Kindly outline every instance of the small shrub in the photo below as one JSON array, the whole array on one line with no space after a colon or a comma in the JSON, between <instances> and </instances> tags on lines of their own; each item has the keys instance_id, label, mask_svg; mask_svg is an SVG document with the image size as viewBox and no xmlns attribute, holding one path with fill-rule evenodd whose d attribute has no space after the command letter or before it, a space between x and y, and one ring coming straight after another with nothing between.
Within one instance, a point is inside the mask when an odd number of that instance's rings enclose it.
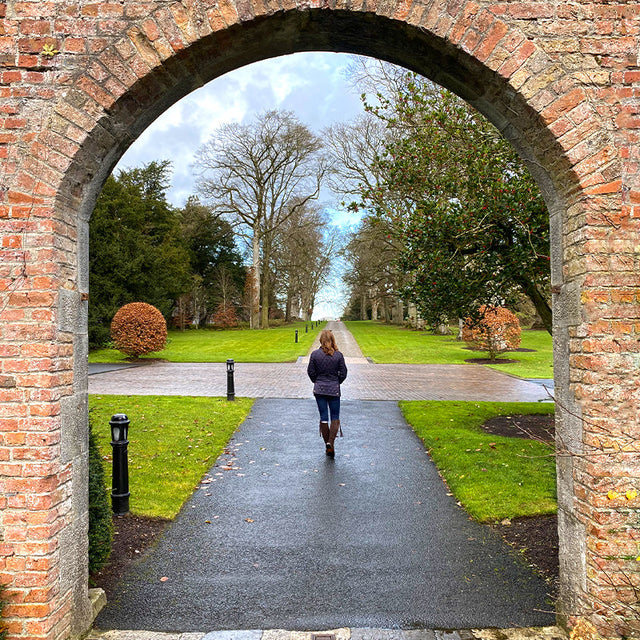
<instances>
[{"instance_id":1,"label":"small shrub","mask_svg":"<svg viewBox=\"0 0 640 640\"><path fill-rule=\"evenodd\" d=\"M166 345L167 339L167 330L166 321L158 309L146 303L129 303L120 308L115 315L111 324L111 334L115 348L131 357L136 357L153 352L161 351Z\"/></svg>"},{"instance_id":2,"label":"small shrub","mask_svg":"<svg viewBox=\"0 0 640 640\"><path fill-rule=\"evenodd\" d=\"M216 309L212 319L213 323L216 327L227 328L238 327L238 318L234 307L230 305L225 305L222 301Z\"/></svg>"},{"instance_id":3,"label":"small shrub","mask_svg":"<svg viewBox=\"0 0 640 640\"><path fill-rule=\"evenodd\" d=\"M89 560L89 572L93 573L101 569L106 563L111 551L113 536L112 514L110 504L108 491L105 482L102 460L93 431L90 417L89 430L89 548L88 554Z\"/></svg>"},{"instance_id":4,"label":"small shrub","mask_svg":"<svg viewBox=\"0 0 640 640\"><path fill-rule=\"evenodd\" d=\"M5 640L7 637L7 631L2 623L2 611L4 607L5 603L4 598L4 594L5 586L2 584L0 584L0 640Z\"/></svg>"},{"instance_id":5,"label":"small shrub","mask_svg":"<svg viewBox=\"0 0 640 640\"><path fill-rule=\"evenodd\" d=\"M510 311L503 307L488 306L484 305L479 309L480 315L478 320L466 319L462 332L462 340L474 349L488 352L491 359L495 359L498 354L508 351L513 351L519 347L521 339L521 328L517 317Z\"/></svg>"}]
</instances>

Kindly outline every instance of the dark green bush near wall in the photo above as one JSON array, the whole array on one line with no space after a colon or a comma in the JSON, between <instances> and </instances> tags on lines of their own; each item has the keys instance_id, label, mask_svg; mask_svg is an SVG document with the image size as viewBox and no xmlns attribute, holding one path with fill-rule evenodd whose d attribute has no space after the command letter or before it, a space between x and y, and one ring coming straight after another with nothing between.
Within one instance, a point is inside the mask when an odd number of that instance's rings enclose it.
<instances>
[{"instance_id":1,"label":"dark green bush near wall","mask_svg":"<svg viewBox=\"0 0 640 640\"><path fill-rule=\"evenodd\" d=\"M4 585L0 584L0 640L4 640L7 636L7 631L3 627L5 626L2 622L2 611L4 607L5 603L4 598Z\"/></svg>"},{"instance_id":2,"label":"dark green bush near wall","mask_svg":"<svg viewBox=\"0 0 640 640\"><path fill-rule=\"evenodd\" d=\"M112 514L102 465L101 456L93 433L92 420L90 415L89 428L89 552L89 572L92 573L101 569L105 564L110 554L113 536Z\"/></svg>"}]
</instances>

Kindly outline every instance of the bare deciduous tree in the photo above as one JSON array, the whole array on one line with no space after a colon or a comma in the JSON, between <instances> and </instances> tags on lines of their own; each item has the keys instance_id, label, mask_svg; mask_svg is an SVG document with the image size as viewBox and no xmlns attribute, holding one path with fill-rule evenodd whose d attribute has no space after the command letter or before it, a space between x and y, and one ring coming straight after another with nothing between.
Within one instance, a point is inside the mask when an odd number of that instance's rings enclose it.
<instances>
[{"instance_id":1,"label":"bare deciduous tree","mask_svg":"<svg viewBox=\"0 0 640 640\"><path fill-rule=\"evenodd\" d=\"M252 257L253 291L258 300L252 300L251 327L268 326L269 288L270 277L261 278L262 268L268 267L275 234L282 225L301 208L318 197L321 184L327 170L327 162L322 153L322 141L315 135L289 111L269 110L260 115L250 124L226 123L216 131L211 140L201 147L196 158L196 166L200 174L199 191L211 204L217 214L224 217L236 226L250 249ZM260 318L258 299L263 304Z\"/></svg>"},{"instance_id":2,"label":"bare deciduous tree","mask_svg":"<svg viewBox=\"0 0 640 640\"><path fill-rule=\"evenodd\" d=\"M308 204L287 220L277 235L272 256L273 260L273 267L279 287L279 294L285 298L285 318L289 321L294 315L309 321L319 291L327 279L335 253L335 238L329 235L325 217L318 207Z\"/></svg>"}]
</instances>

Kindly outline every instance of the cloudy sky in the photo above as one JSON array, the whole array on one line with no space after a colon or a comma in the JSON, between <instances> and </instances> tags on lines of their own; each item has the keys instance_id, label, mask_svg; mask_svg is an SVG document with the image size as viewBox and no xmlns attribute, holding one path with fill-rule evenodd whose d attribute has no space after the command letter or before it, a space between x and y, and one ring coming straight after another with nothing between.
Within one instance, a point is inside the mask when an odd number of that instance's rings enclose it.
<instances>
[{"instance_id":1,"label":"cloudy sky","mask_svg":"<svg viewBox=\"0 0 640 640\"><path fill-rule=\"evenodd\" d=\"M156 160L169 159L173 164L173 182L167 197L175 206L182 206L189 195L195 193L195 183L192 164L198 148L209 139L217 127L226 122L249 122L261 111L274 108L290 110L296 113L299 119L315 132L335 122L350 120L362 110L359 98L349 85L345 72L353 58L347 54L325 53L299 53L252 64L220 77L181 100L163 114L143 133L122 158L116 169L134 167ZM344 294L334 273L331 285L321 292L319 304L314 315L318 317L333 316L339 314ZM356 222L331 208L331 202L327 200L326 205L339 229L344 229Z\"/></svg>"}]
</instances>

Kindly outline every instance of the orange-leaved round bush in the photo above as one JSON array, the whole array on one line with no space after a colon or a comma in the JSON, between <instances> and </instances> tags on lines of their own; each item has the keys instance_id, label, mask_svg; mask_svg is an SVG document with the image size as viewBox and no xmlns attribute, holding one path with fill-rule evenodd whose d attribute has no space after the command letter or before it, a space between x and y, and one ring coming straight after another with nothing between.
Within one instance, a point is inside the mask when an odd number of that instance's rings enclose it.
<instances>
[{"instance_id":1,"label":"orange-leaved round bush","mask_svg":"<svg viewBox=\"0 0 640 640\"><path fill-rule=\"evenodd\" d=\"M166 346L167 338L167 325L162 313L155 307L146 303L137 302L126 304L116 312L111 324L111 336L115 346L118 350L130 356L134 357L162 350Z\"/></svg>"},{"instance_id":2,"label":"orange-leaved round bush","mask_svg":"<svg viewBox=\"0 0 640 640\"><path fill-rule=\"evenodd\" d=\"M462 330L462 340L475 350L487 351L493 360L497 354L507 351L513 351L519 347L521 340L521 328L518 318L510 311L503 307L482 305L480 309L480 315L478 320L466 319Z\"/></svg>"},{"instance_id":3,"label":"orange-leaved round bush","mask_svg":"<svg viewBox=\"0 0 640 640\"><path fill-rule=\"evenodd\" d=\"M214 325L221 328L230 328L238 326L238 318L234 307L230 305L226 305L222 301L218 306L212 319Z\"/></svg>"}]
</instances>

